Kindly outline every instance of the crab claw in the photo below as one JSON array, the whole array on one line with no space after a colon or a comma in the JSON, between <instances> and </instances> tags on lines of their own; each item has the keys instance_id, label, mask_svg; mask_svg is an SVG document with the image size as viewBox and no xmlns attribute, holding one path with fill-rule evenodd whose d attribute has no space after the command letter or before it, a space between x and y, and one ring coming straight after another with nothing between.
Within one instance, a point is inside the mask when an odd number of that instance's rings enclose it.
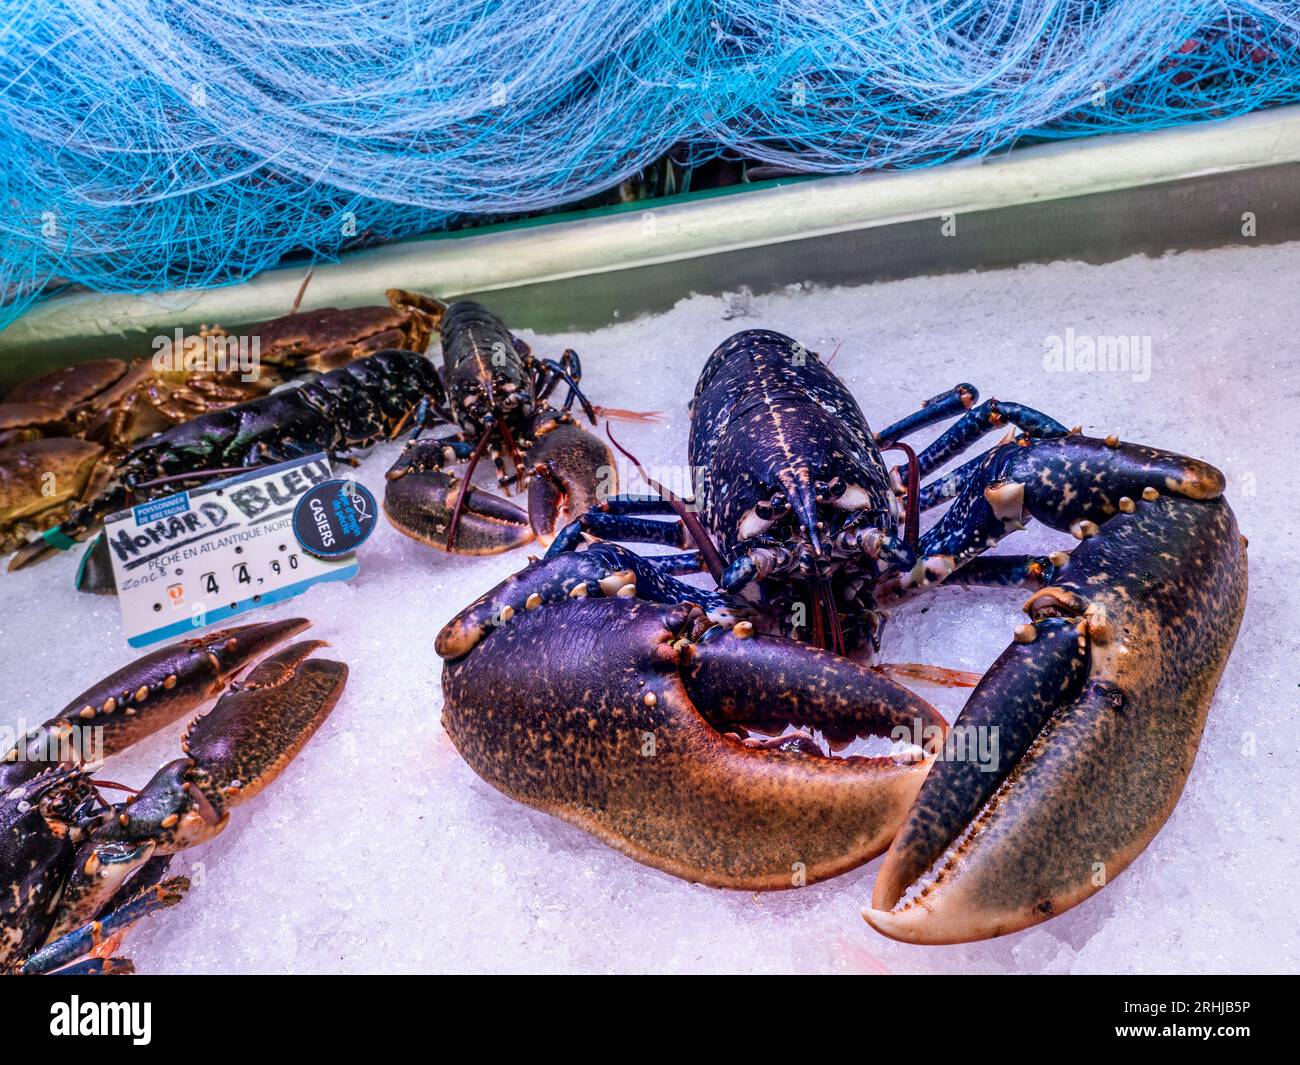
<instances>
[{"instance_id":1,"label":"crab claw","mask_svg":"<svg viewBox=\"0 0 1300 1065\"><path fill-rule=\"evenodd\" d=\"M529 517L532 528L541 542L548 547L559 531L618 491L614 457L605 443L578 425L567 415L539 431L536 443L529 454L534 463L534 476L529 485Z\"/></svg>"},{"instance_id":2,"label":"crab claw","mask_svg":"<svg viewBox=\"0 0 1300 1065\"><path fill-rule=\"evenodd\" d=\"M618 595L604 598L571 597L517 614L464 656L444 664L444 726L461 755L482 778L507 795L579 826L630 857L680 877L724 888L785 889L835 875L867 861L888 844L920 785L930 759L912 747L912 753L838 757L821 751L808 735L774 746L740 740L737 722L754 722L776 732L782 721L824 730L837 743L861 734L942 737L943 721L925 701L862 666L782 637L754 635L748 625L714 626L695 604L661 605Z\"/></svg>"},{"instance_id":3,"label":"crab claw","mask_svg":"<svg viewBox=\"0 0 1300 1065\"><path fill-rule=\"evenodd\" d=\"M71 753L82 759L97 760L120 751L185 715L221 692L236 673L280 643L306 629L311 623L302 617L229 628L180 641L146 654L84 691L24 739L22 751L17 746L0 759L0 788L31 777L50 761L61 761ZM72 749L67 742L81 736L83 728L93 728L94 750Z\"/></svg>"},{"instance_id":4,"label":"crab claw","mask_svg":"<svg viewBox=\"0 0 1300 1065\"><path fill-rule=\"evenodd\" d=\"M60 904L60 912L50 936L51 940L95 918L131 874L153 856L169 855L212 838L226 826L230 809L256 795L286 767L321 725L341 696L349 669L342 663L308 657L324 643L310 639L285 648L258 664L244 679L234 682L211 711L190 724L182 744L186 756L164 765L138 794L95 827L77 855Z\"/></svg>"},{"instance_id":5,"label":"crab claw","mask_svg":"<svg viewBox=\"0 0 1300 1065\"><path fill-rule=\"evenodd\" d=\"M1025 605L1033 621L984 676L951 731L947 744L995 752L987 763L946 755L935 763L882 866L865 919L886 936L913 943L941 944L988 938L1029 927L1084 901L1122 871L1150 842L1173 810L1191 769L1214 690L1234 641L1244 606L1247 579L1244 543L1227 503L1136 492L1143 500L1107 521L1075 550L1061 573ZM976 743L980 730L997 744Z\"/></svg>"},{"instance_id":6,"label":"crab claw","mask_svg":"<svg viewBox=\"0 0 1300 1065\"><path fill-rule=\"evenodd\" d=\"M456 457L445 454L446 445L436 440L418 440L408 447L389 471L383 505L390 522L402 533L440 550L448 551L452 518L459 494L464 493L455 539L455 553L474 555L497 554L531 542L534 536L526 511L504 499L478 489L452 474L443 471L442 465Z\"/></svg>"}]
</instances>

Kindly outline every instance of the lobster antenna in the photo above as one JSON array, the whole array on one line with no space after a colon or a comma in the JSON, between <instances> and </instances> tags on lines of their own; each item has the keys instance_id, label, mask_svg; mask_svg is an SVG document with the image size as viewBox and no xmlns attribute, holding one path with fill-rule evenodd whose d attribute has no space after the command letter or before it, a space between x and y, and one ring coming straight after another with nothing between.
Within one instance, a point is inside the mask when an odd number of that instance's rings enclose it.
<instances>
[{"instance_id":1,"label":"lobster antenna","mask_svg":"<svg viewBox=\"0 0 1300 1065\"><path fill-rule=\"evenodd\" d=\"M95 777L94 782L95 786L110 789L117 790L128 793L134 796L139 794L139 789L135 788L119 783Z\"/></svg>"},{"instance_id":2,"label":"lobster antenna","mask_svg":"<svg viewBox=\"0 0 1300 1065\"><path fill-rule=\"evenodd\" d=\"M314 265L308 271L299 288L291 309L290 314L297 314L308 286L314 275Z\"/></svg>"},{"instance_id":3,"label":"lobster antenna","mask_svg":"<svg viewBox=\"0 0 1300 1065\"><path fill-rule=\"evenodd\" d=\"M918 457L910 445L896 441L881 450L898 450L906 453L908 461L907 499L905 521L905 541L909 547L915 548L919 539L919 484L920 478Z\"/></svg>"},{"instance_id":4,"label":"lobster antenna","mask_svg":"<svg viewBox=\"0 0 1300 1065\"><path fill-rule=\"evenodd\" d=\"M494 419L486 427L469 460L460 491L454 505L448 529L447 551L451 552L454 548L457 532L465 498L472 489L471 482L475 469L487 445L493 430L497 427Z\"/></svg>"},{"instance_id":5,"label":"lobster antenna","mask_svg":"<svg viewBox=\"0 0 1300 1065\"><path fill-rule=\"evenodd\" d=\"M721 585L726 566L710 536L697 514L689 510L683 500L669 489L650 477L638 459L620 444L614 437L607 420L606 425L606 434L619 452L635 465L643 480L672 507L689 533L716 584Z\"/></svg>"},{"instance_id":6,"label":"lobster antenna","mask_svg":"<svg viewBox=\"0 0 1300 1065\"><path fill-rule=\"evenodd\" d=\"M817 594L826 612L830 639L830 649L841 655L846 654L846 646L842 626L829 579L818 576Z\"/></svg>"},{"instance_id":7,"label":"lobster antenna","mask_svg":"<svg viewBox=\"0 0 1300 1065\"><path fill-rule=\"evenodd\" d=\"M250 466L221 468L169 475L129 486L132 491L146 489L183 481L201 481L228 476L232 476L248 472L265 466L266 462Z\"/></svg>"}]
</instances>

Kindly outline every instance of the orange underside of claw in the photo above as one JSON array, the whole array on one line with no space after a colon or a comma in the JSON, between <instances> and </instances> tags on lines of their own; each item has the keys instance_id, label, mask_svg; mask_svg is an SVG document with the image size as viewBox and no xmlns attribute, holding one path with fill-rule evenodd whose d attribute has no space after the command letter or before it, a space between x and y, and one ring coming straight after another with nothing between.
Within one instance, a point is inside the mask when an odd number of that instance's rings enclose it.
<instances>
[{"instance_id":1,"label":"orange underside of claw","mask_svg":"<svg viewBox=\"0 0 1300 1065\"><path fill-rule=\"evenodd\" d=\"M594 405L593 409L597 415L610 420L656 423L666 420L662 411L638 411L621 408Z\"/></svg>"},{"instance_id":2,"label":"orange underside of claw","mask_svg":"<svg viewBox=\"0 0 1300 1065\"><path fill-rule=\"evenodd\" d=\"M896 681L911 680L943 687L974 688L978 683L984 674L921 663L880 663L872 666L873 669Z\"/></svg>"}]
</instances>

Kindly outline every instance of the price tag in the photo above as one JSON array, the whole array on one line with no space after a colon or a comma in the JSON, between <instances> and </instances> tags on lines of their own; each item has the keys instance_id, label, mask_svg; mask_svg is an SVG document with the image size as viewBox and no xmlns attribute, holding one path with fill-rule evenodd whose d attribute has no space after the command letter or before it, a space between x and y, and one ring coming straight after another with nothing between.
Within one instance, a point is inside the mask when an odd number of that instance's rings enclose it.
<instances>
[{"instance_id":1,"label":"price tag","mask_svg":"<svg viewBox=\"0 0 1300 1065\"><path fill-rule=\"evenodd\" d=\"M183 636L236 615L294 596L323 581L351 579L360 569L355 556L319 557L304 550L293 530L294 513L301 498L332 479L331 463L325 454L316 454L150 501L109 517L104 526L129 645L139 647Z\"/></svg>"}]
</instances>

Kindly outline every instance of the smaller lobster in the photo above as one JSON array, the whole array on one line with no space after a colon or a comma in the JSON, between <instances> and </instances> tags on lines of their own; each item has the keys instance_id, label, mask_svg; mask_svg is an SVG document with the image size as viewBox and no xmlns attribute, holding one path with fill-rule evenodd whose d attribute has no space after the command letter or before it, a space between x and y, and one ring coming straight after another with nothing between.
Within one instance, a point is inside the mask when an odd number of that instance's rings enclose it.
<instances>
[{"instance_id":1,"label":"smaller lobster","mask_svg":"<svg viewBox=\"0 0 1300 1065\"><path fill-rule=\"evenodd\" d=\"M548 545L558 530L600 502L600 496L618 491L613 457L605 444L579 426L571 412L576 401L593 425L597 412L580 390L581 366L577 353L567 349L558 360L540 359L490 311L475 302L461 301L448 305L440 324L446 394L442 404L425 403L416 413L417 435L389 471L383 508L394 526L404 534L440 549L468 554L496 554L538 539ZM529 492L527 511L499 497L476 490L471 483L476 466L485 452L492 457L502 488L514 485ZM422 439L421 429L440 422L457 426L455 435ZM561 408L552 407L548 398L561 383L567 386L567 396ZM463 479L444 471L448 465L467 462Z\"/></svg>"},{"instance_id":2,"label":"smaller lobster","mask_svg":"<svg viewBox=\"0 0 1300 1065\"><path fill-rule=\"evenodd\" d=\"M299 617L212 632L153 651L89 688L0 758L0 973L133 972L130 961L104 956L132 923L154 910L176 904L189 883L183 876L162 881L173 854L212 838L228 824L230 810L256 795L292 760L328 716L343 691L348 671L345 664L310 657L324 642L312 639L284 647L236 681L234 675L311 624ZM95 756L114 754L169 724L223 692L214 709L190 723L181 744L185 756L162 766L147 784L123 804L105 801L100 787L121 787L93 779L97 764L84 761L93 728Z\"/></svg>"}]
</instances>

